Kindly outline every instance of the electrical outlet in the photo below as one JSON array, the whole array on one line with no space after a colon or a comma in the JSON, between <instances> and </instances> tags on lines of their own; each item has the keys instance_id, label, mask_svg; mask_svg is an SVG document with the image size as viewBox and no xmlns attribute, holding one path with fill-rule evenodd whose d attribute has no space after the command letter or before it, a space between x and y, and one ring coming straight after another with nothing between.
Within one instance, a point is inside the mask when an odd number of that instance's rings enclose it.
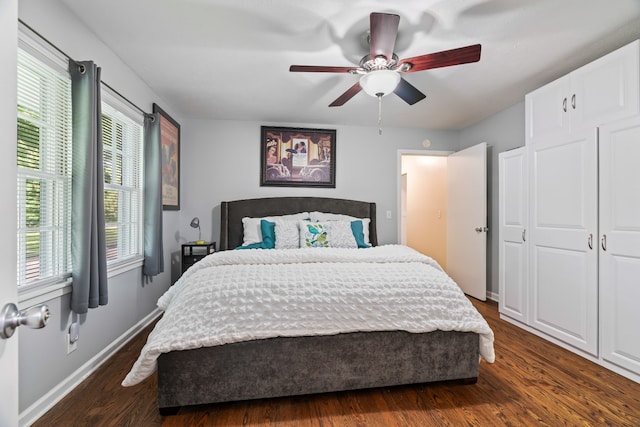
<instances>
[{"instance_id":1,"label":"electrical outlet","mask_svg":"<svg viewBox=\"0 0 640 427\"><path fill-rule=\"evenodd\" d=\"M75 322L69 326L67 337L67 354L69 354L77 349L77 343L79 339L79 323Z\"/></svg>"},{"instance_id":2,"label":"electrical outlet","mask_svg":"<svg viewBox=\"0 0 640 427\"><path fill-rule=\"evenodd\" d=\"M391 210L387 210L386 213L386 218L388 219L392 219L392 212Z\"/></svg>"}]
</instances>

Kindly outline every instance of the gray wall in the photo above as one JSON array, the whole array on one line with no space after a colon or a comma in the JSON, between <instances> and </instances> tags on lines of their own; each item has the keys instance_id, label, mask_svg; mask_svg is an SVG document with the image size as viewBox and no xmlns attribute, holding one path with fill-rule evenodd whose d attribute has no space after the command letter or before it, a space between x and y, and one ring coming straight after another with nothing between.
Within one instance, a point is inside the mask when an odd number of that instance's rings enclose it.
<instances>
[{"instance_id":1,"label":"gray wall","mask_svg":"<svg viewBox=\"0 0 640 427\"><path fill-rule=\"evenodd\" d=\"M463 149L481 142L488 142L488 154L487 158L488 176L487 184L488 188L488 225L489 229L487 242L488 246L487 255L487 291L492 294L492 298L497 298L499 288L498 281L498 153L525 145L525 106L523 101L461 131L459 148Z\"/></svg>"},{"instance_id":2,"label":"gray wall","mask_svg":"<svg viewBox=\"0 0 640 427\"><path fill-rule=\"evenodd\" d=\"M67 329L72 317L69 307L69 293L46 301L53 313L47 327L41 330L21 329L20 334L19 351L20 355L19 372L20 388L19 392L20 412L24 410L57 386L79 368L97 355L153 311L158 298L170 285L172 264L171 253L179 250L175 236L178 213L167 212L164 216L165 273L154 278L153 282L147 284L143 282L140 268L109 278L109 305L88 311L87 315L80 316L80 337L77 350L67 355L66 341ZM103 70L102 76L104 81L145 110L151 112L153 102L159 102L169 113L172 109L166 104L110 50L74 17L59 0L20 0L18 17L70 56L79 60L93 59ZM3 170L5 180L16 183L15 170ZM14 241L4 243L13 246Z\"/></svg>"},{"instance_id":3,"label":"gray wall","mask_svg":"<svg viewBox=\"0 0 640 427\"><path fill-rule=\"evenodd\" d=\"M247 198L279 196L311 196L343 198L376 202L379 240L380 244L397 242L397 221L398 149L421 149L423 140L428 137L432 142L432 150L455 150L458 139L458 131L437 131L422 129L383 128L383 134L379 136L377 127L325 126L318 124L295 125L288 123L277 123L277 125L336 129L336 188L259 187L260 169L260 126L274 124L259 122L188 120L183 124L182 167L182 197L181 224L183 234L190 240L197 238L197 231L189 228L191 217L200 216L203 238L217 241L219 234L219 206L221 201ZM392 219L386 219L386 211L391 211Z\"/></svg>"}]
</instances>

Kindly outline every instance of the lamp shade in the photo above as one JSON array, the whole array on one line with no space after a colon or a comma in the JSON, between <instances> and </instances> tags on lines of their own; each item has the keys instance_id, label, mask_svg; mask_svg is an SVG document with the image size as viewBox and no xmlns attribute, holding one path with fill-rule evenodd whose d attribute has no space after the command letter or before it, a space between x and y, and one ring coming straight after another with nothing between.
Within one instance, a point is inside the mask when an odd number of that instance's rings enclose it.
<instances>
[{"instance_id":1,"label":"lamp shade","mask_svg":"<svg viewBox=\"0 0 640 427\"><path fill-rule=\"evenodd\" d=\"M197 217L193 218L190 224L191 227L195 228L199 228L200 224L199 223L199 219L200 218Z\"/></svg>"},{"instance_id":2,"label":"lamp shade","mask_svg":"<svg viewBox=\"0 0 640 427\"><path fill-rule=\"evenodd\" d=\"M375 70L361 76L359 82L364 91L371 96L376 97L380 95L384 96L394 91L400 81L400 76L397 71L387 70Z\"/></svg>"}]
</instances>

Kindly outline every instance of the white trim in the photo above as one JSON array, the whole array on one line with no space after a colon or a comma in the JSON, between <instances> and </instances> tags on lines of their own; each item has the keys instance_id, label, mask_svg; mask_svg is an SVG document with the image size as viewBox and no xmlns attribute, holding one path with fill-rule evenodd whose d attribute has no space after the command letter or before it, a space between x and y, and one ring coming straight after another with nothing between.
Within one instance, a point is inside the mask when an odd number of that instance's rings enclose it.
<instances>
[{"instance_id":1,"label":"white trim","mask_svg":"<svg viewBox=\"0 0 640 427\"><path fill-rule=\"evenodd\" d=\"M62 282L57 284L39 288L24 293L20 293L20 289L18 289L18 300L20 305L27 307L44 303L53 299L61 297L71 292L72 286L72 279L70 278Z\"/></svg>"},{"instance_id":2,"label":"white trim","mask_svg":"<svg viewBox=\"0 0 640 427\"><path fill-rule=\"evenodd\" d=\"M499 302L499 294L494 292L488 291L487 292L487 299L488 299L497 303Z\"/></svg>"},{"instance_id":3,"label":"white trim","mask_svg":"<svg viewBox=\"0 0 640 427\"><path fill-rule=\"evenodd\" d=\"M41 287L31 290L27 289L22 294L18 288L18 303L21 308L45 303L46 302L65 295L71 293L72 289L72 279L70 278L60 283ZM144 262L144 258L140 256L135 256L124 261L116 262L107 266L108 270L107 275L108 279L134 269L143 267Z\"/></svg>"},{"instance_id":4,"label":"white trim","mask_svg":"<svg viewBox=\"0 0 640 427\"><path fill-rule=\"evenodd\" d=\"M596 364L605 369L612 371L630 380L640 384L640 375L634 372L625 369L619 366L602 359L602 357L596 357L588 353L570 345L556 338L530 326L501 313L499 315L500 319L516 326L523 330L541 338Z\"/></svg>"},{"instance_id":5,"label":"white trim","mask_svg":"<svg viewBox=\"0 0 640 427\"><path fill-rule=\"evenodd\" d=\"M157 308L119 337L83 365L68 377L31 405L19 414L19 426L30 426L55 405L76 387L93 373L105 362L140 332L162 314L161 310Z\"/></svg>"},{"instance_id":6,"label":"white trim","mask_svg":"<svg viewBox=\"0 0 640 427\"><path fill-rule=\"evenodd\" d=\"M113 277L134 269L143 267L144 261L144 257L140 256L135 256L125 260L115 261L110 265L107 266L108 271L107 273L108 279Z\"/></svg>"}]
</instances>

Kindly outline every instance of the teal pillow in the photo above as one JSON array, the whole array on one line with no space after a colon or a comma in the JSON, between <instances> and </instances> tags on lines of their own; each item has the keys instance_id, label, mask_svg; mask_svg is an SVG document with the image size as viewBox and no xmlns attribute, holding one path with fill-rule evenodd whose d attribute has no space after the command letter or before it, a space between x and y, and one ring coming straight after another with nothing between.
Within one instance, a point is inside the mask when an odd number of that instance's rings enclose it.
<instances>
[{"instance_id":1,"label":"teal pillow","mask_svg":"<svg viewBox=\"0 0 640 427\"><path fill-rule=\"evenodd\" d=\"M367 248L372 247L365 243L363 226L363 222L359 220L351 221L351 229L355 238L358 248Z\"/></svg>"},{"instance_id":2,"label":"teal pillow","mask_svg":"<svg viewBox=\"0 0 640 427\"><path fill-rule=\"evenodd\" d=\"M235 248L236 250L249 249L271 249L275 248L275 223L262 219L260 225L263 240L259 242L237 247Z\"/></svg>"},{"instance_id":3,"label":"teal pillow","mask_svg":"<svg viewBox=\"0 0 640 427\"><path fill-rule=\"evenodd\" d=\"M262 219L260 224L263 241L262 242L264 249L271 249L275 248L275 222L273 222Z\"/></svg>"}]
</instances>

